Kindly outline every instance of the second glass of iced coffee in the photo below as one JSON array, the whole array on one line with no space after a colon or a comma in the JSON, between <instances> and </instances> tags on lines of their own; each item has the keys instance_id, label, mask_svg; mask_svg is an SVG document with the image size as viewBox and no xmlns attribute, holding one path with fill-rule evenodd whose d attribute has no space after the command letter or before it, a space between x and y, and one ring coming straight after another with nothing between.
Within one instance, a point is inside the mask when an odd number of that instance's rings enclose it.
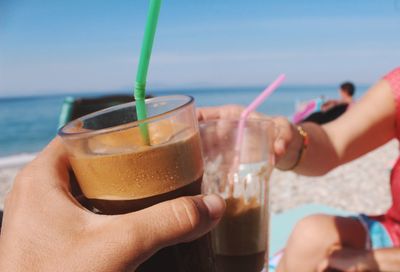
<instances>
[{"instance_id":1,"label":"second glass of iced coffee","mask_svg":"<svg viewBox=\"0 0 400 272\"><path fill-rule=\"evenodd\" d=\"M145 208L163 201L183 196L200 194L203 174L203 164L200 139L193 98L188 96L165 96L146 100L147 119L137 121L135 102L115 106L83 117L71 122L61 129L59 133L63 139L68 151L71 164L79 185L85 197L95 212L112 215L136 211ZM166 248L161 250L139 267L137 271L196 271L203 272L214 271L214 265L208 235L195 241ZM143 138L142 128L148 130L148 139Z\"/></svg>"},{"instance_id":2,"label":"second glass of iced coffee","mask_svg":"<svg viewBox=\"0 0 400 272\"><path fill-rule=\"evenodd\" d=\"M205 170L203 178L203 192L218 194L224 198L226 202L225 214L217 226L212 232L213 249L215 254L217 272L259 272L264 268L268 254L268 242L269 206L268 183L273 167L274 156L272 147L275 133L274 124L269 120L264 119L246 120L239 154L236 147L240 120L228 120L220 119L205 122L200 124L200 129L203 146L203 151L205 163Z\"/></svg>"}]
</instances>

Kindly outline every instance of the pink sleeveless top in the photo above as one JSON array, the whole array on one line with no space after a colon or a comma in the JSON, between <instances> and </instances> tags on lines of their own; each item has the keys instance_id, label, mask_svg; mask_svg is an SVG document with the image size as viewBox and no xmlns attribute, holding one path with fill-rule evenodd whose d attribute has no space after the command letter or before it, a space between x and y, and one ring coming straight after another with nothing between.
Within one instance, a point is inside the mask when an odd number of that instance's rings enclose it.
<instances>
[{"instance_id":1,"label":"pink sleeveless top","mask_svg":"<svg viewBox=\"0 0 400 272\"><path fill-rule=\"evenodd\" d=\"M400 157L398 157L395 165L392 170L390 179L392 200L392 205L388 211L383 215L372 218L379 221L385 226L392 239L393 244L396 248L400 246ZM394 70L382 78L387 81L391 87L393 92L396 103L396 137L400 142L400 67Z\"/></svg>"}]
</instances>

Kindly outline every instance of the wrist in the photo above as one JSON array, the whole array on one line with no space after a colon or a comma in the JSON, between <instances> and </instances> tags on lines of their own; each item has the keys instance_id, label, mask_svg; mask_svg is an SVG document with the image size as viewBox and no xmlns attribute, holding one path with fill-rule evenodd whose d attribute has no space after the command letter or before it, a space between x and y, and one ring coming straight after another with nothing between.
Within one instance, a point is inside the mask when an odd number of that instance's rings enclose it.
<instances>
[{"instance_id":1,"label":"wrist","mask_svg":"<svg viewBox=\"0 0 400 272\"><path fill-rule=\"evenodd\" d=\"M292 135L293 135L292 140L288 146L285 155L278 162L276 167L280 170L287 171L295 169L300 163L304 156L304 153L308 146L309 142L309 138L307 133L302 126L297 126L291 125Z\"/></svg>"}]
</instances>

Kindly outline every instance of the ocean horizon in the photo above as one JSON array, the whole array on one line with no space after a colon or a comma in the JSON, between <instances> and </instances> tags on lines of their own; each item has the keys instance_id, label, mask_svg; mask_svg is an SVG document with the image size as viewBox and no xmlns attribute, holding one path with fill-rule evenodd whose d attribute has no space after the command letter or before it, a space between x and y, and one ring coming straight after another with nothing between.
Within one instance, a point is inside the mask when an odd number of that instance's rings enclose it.
<instances>
[{"instance_id":1,"label":"ocean horizon","mask_svg":"<svg viewBox=\"0 0 400 272\"><path fill-rule=\"evenodd\" d=\"M13 162L18 162L18 158L26 159L43 148L57 133L60 112L64 100L66 96L79 97L94 97L119 94L129 94L133 92L121 90L123 91L70 93L45 95L7 96L0 97L0 128L2 132L0 136L0 166ZM297 103L307 101L322 96L328 99L338 98L338 85L295 85L281 87L274 93L259 107L258 111L271 116L281 115L289 118L293 115ZM150 91L148 94L156 96L162 95L183 94L194 96L196 107L213 106L231 104L248 105L264 88L255 86L253 87L217 87L177 89L167 89ZM360 98L369 86L357 86L356 99Z\"/></svg>"}]
</instances>

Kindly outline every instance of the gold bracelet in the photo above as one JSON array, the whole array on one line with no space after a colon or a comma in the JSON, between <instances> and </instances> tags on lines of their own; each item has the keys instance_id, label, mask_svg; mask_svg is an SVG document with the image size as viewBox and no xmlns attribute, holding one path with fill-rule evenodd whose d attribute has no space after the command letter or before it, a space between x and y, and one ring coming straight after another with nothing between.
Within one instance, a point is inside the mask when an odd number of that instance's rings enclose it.
<instances>
[{"instance_id":1,"label":"gold bracelet","mask_svg":"<svg viewBox=\"0 0 400 272\"><path fill-rule=\"evenodd\" d=\"M305 152L309 145L309 137L307 132L301 126L297 126L297 130L300 135L302 138L302 145L298 153L297 159L296 160L294 164L290 167L286 169L279 169L285 171L289 171L295 169L300 163L303 159Z\"/></svg>"}]
</instances>

